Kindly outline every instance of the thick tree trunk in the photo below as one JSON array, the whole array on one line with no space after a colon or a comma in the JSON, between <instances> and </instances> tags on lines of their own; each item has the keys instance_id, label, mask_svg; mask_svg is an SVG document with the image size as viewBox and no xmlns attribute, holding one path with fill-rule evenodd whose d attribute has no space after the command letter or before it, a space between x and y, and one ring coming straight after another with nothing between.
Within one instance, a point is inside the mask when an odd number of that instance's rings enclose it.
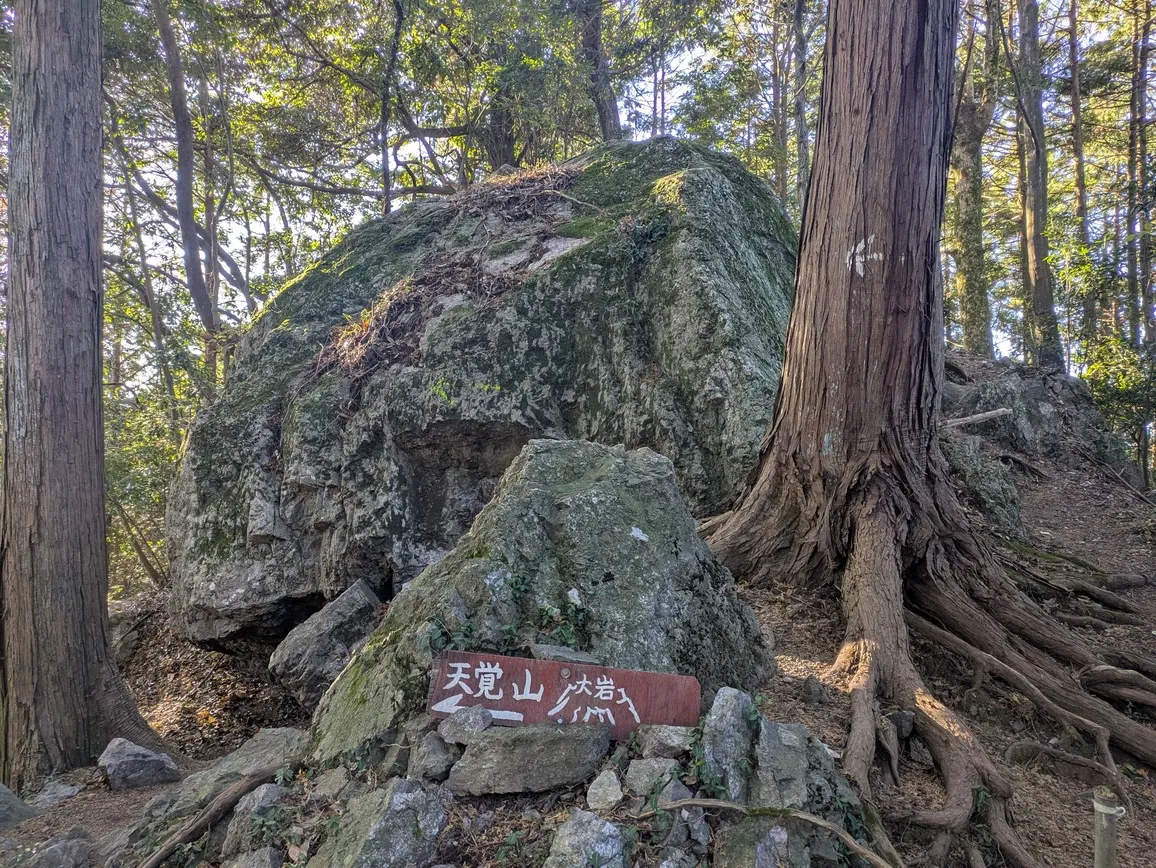
<instances>
[{"instance_id":1,"label":"thick tree trunk","mask_svg":"<svg viewBox=\"0 0 1156 868\"><path fill-rule=\"evenodd\" d=\"M114 735L154 744L158 741L138 715L113 662L108 642L101 345L102 307L101 266L101 36L99 0L19 0L14 9L9 204L11 221L7 351L5 358L4 498L0 532L0 591L3 607L3 738L0 745L4 782L17 791L48 771L91 764Z\"/></svg>"},{"instance_id":2,"label":"thick tree trunk","mask_svg":"<svg viewBox=\"0 0 1156 868\"><path fill-rule=\"evenodd\" d=\"M602 33L603 10L601 0L576 0L575 15L579 31L578 58L589 70L590 79L589 93L596 110L603 139L608 141L621 139L623 135L616 97L610 77L609 62L603 42Z\"/></svg>"},{"instance_id":3,"label":"thick tree trunk","mask_svg":"<svg viewBox=\"0 0 1156 868\"><path fill-rule=\"evenodd\" d=\"M1024 212L1027 268L1030 282L1031 322L1037 365L1050 368L1064 368L1064 359L1054 304L1054 295L1048 258L1049 246L1047 235L1048 169L1042 102L1043 96L1043 82L1039 40L1039 13L1037 0L1018 0L1020 48L1018 62L1018 79L1025 159L1025 181Z\"/></svg>"},{"instance_id":4,"label":"thick tree trunk","mask_svg":"<svg viewBox=\"0 0 1156 868\"><path fill-rule=\"evenodd\" d=\"M963 721L929 691L912 660L909 628L968 659L978 672L1000 677L1060 723L1085 731L1095 743L1104 774L1115 780L1108 737L1138 756L1156 759L1156 733L1085 690L1114 695L1101 681L1156 688L1144 675L1104 665L1098 655L1012 584L959 505L937 438L938 395L942 383L938 243L947 168L956 6L953 0L895 4L887 0L832 0L812 175L801 235L796 296L778 402L757 470L732 511L704 523L702 530L715 552L743 580L801 585L817 602L838 591L846 620L843 643L831 672L850 692L852 716L843 767L869 800L881 695L897 707L915 709L915 728L934 756L947 788L942 808L912 811L905 820L941 831L928 864L944 865L955 836L970 834L979 787L989 794L984 822L1006 862L1013 866L1037 866L1008 823L1006 805L1012 789ZM1075 683L1071 668L1100 673Z\"/></svg>"},{"instance_id":5,"label":"thick tree trunk","mask_svg":"<svg viewBox=\"0 0 1156 868\"><path fill-rule=\"evenodd\" d=\"M194 208L194 137L180 52L169 14L168 0L152 0L152 6L164 49L177 147L177 171L175 190L178 221L182 242L186 279L191 298L203 327L211 334L218 330L217 314L206 281L200 257L201 242L198 234Z\"/></svg>"}]
</instances>

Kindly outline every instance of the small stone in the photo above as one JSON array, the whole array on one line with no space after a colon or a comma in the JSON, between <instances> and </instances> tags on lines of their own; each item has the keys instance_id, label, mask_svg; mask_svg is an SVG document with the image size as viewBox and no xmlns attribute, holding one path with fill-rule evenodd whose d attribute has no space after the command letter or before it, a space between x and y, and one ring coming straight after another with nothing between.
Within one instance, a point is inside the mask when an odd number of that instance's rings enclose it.
<instances>
[{"instance_id":1,"label":"small stone","mask_svg":"<svg viewBox=\"0 0 1156 868\"><path fill-rule=\"evenodd\" d=\"M625 868L624 844L621 832L614 824L586 811L574 810L567 821L558 828L551 846L550 853L542 868L588 868L593 864L606 868Z\"/></svg>"},{"instance_id":2,"label":"small stone","mask_svg":"<svg viewBox=\"0 0 1156 868\"><path fill-rule=\"evenodd\" d=\"M647 796L654 791L656 785L663 787L678 774L679 764L677 760L666 758L632 760L625 775L625 782L627 790L636 795Z\"/></svg>"},{"instance_id":3,"label":"small stone","mask_svg":"<svg viewBox=\"0 0 1156 868\"><path fill-rule=\"evenodd\" d=\"M579 664L600 665L601 661L591 653L570 648L566 646L532 643L530 647L531 656L539 660Z\"/></svg>"},{"instance_id":4,"label":"small stone","mask_svg":"<svg viewBox=\"0 0 1156 868\"><path fill-rule=\"evenodd\" d=\"M688 818L688 809L681 808L667 812L672 821L671 827L664 843L671 847L683 847L689 839ZM658 802L659 806L665 806L675 802L690 799L692 795L691 791L679 780L671 780L662 790L659 795Z\"/></svg>"},{"instance_id":5,"label":"small stone","mask_svg":"<svg viewBox=\"0 0 1156 868\"><path fill-rule=\"evenodd\" d=\"M830 697L829 688L813 675L809 675L804 681L802 688L802 694L805 706L810 709L817 708L826 704Z\"/></svg>"},{"instance_id":6,"label":"small stone","mask_svg":"<svg viewBox=\"0 0 1156 868\"><path fill-rule=\"evenodd\" d=\"M478 814L474 821L474 828L479 833L483 833L492 827L496 813L492 811L484 811Z\"/></svg>"},{"instance_id":7,"label":"small stone","mask_svg":"<svg viewBox=\"0 0 1156 868\"><path fill-rule=\"evenodd\" d=\"M623 792L616 773L612 768L607 768L598 775L589 787L586 796L588 807L595 811L608 811L620 804L623 798Z\"/></svg>"},{"instance_id":8,"label":"small stone","mask_svg":"<svg viewBox=\"0 0 1156 868\"><path fill-rule=\"evenodd\" d=\"M489 710L481 706L472 706L456 710L438 726L437 734L447 743L454 744L472 744L478 736L489 728L493 721L493 716Z\"/></svg>"},{"instance_id":9,"label":"small stone","mask_svg":"<svg viewBox=\"0 0 1156 868\"><path fill-rule=\"evenodd\" d=\"M914 711L910 710L902 710L888 714L887 717L895 725L897 737L901 740L905 740L910 738L914 729L915 715Z\"/></svg>"},{"instance_id":10,"label":"small stone","mask_svg":"<svg viewBox=\"0 0 1156 868\"><path fill-rule=\"evenodd\" d=\"M114 738L105 749L98 760L98 765L105 771L112 791L151 786L179 781L180 775L175 763L167 754L158 753L139 746L123 738Z\"/></svg>"},{"instance_id":11,"label":"small stone","mask_svg":"<svg viewBox=\"0 0 1156 868\"><path fill-rule=\"evenodd\" d=\"M690 853L674 848L663 851L663 860L659 863L658 868L695 868L698 864L698 859Z\"/></svg>"},{"instance_id":12,"label":"small stone","mask_svg":"<svg viewBox=\"0 0 1156 868\"><path fill-rule=\"evenodd\" d=\"M92 840L88 831L80 827L74 827L65 834L56 836L38 845L26 856L17 863L24 868L89 868L92 864Z\"/></svg>"},{"instance_id":13,"label":"small stone","mask_svg":"<svg viewBox=\"0 0 1156 868\"><path fill-rule=\"evenodd\" d=\"M809 759L807 730L799 724L782 724L759 717L759 735L756 748L756 766L751 787L750 802L756 806L784 809L805 809L808 798L808 769Z\"/></svg>"},{"instance_id":14,"label":"small stone","mask_svg":"<svg viewBox=\"0 0 1156 868\"><path fill-rule=\"evenodd\" d=\"M703 724L702 746L707 772L723 786L730 800L742 804L746 802L748 791L747 772L751 765L754 737L752 719L755 709L752 698L747 694L729 687L724 687L719 690Z\"/></svg>"},{"instance_id":15,"label":"small stone","mask_svg":"<svg viewBox=\"0 0 1156 868\"><path fill-rule=\"evenodd\" d=\"M467 746L463 755L452 767L446 785L450 791L459 794L480 795L496 793L541 792L582 782L590 777L605 758L609 745L609 730L604 726L576 725L560 727L549 723L512 728L495 727L478 734Z\"/></svg>"},{"instance_id":16,"label":"small stone","mask_svg":"<svg viewBox=\"0 0 1156 868\"><path fill-rule=\"evenodd\" d=\"M934 758L923 741L916 736L912 736L908 742L908 751L910 759L915 763L919 765L930 767L934 767Z\"/></svg>"},{"instance_id":17,"label":"small stone","mask_svg":"<svg viewBox=\"0 0 1156 868\"><path fill-rule=\"evenodd\" d=\"M78 794L84 790L84 785L73 785L57 780L48 782L41 791L29 801L30 805L39 810L59 803Z\"/></svg>"},{"instance_id":18,"label":"small stone","mask_svg":"<svg viewBox=\"0 0 1156 868\"><path fill-rule=\"evenodd\" d=\"M461 755L460 749L455 745L452 750L436 732L428 732L411 754L407 776L411 780L445 781L454 763Z\"/></svg>"},{"instance_id":19,"label":"small stone","mask_svg":"<svg viewBox=\"0 0 1156 868\"><path fill-rule=\"evenodd\" d=\"M680 758L690 752L693 738L693 728L664 725L642 725L637 730L638 742L644 758Z\"/></svg>"},{"instance_id":20,"label":"small stone","mask_svg":"<svg viewBox=\"0 0 1156 868\"><path fill-rule=\"evenodd\" d=\"M325 771L314 780L311 795L314 798L329 800L336 800L338 796L350 781L349 771L343 767L339 766Z\"/></svg>"},{"instance_id":21,"label":"small stone","mask_svg":"<svg viewBox=\"0 0 1156 868\"><path fill-rule=\"evenodd\" d=\"M0 828L8 828L36 815L36 810L23 802L10 790L0 783Z\"/></svg>"},{"instance_id":22,"label":"small stone","mask_svg":"<svg viewBox=\"0 0 1156 868\"><path fill-rule=\"evenodd\" d=\"M272 847L264 847L258 850L246 853L224 864L221 868L280 868L284 863L283 853Z\"/></svg>"}]
</instances>

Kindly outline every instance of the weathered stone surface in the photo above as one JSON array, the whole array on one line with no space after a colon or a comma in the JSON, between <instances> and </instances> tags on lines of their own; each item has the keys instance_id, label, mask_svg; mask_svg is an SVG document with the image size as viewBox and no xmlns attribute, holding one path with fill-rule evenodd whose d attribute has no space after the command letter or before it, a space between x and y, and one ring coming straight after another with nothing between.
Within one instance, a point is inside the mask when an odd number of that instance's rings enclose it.
<instances>
[{"instance_id":1,"label":"weathered stone surface","mask_svg":"<svg viewBox=\"0 0 1156 868\"><path fill-rule=\"evenodd\" d=\"M438 734L445 742L455 744L468 744L472 742L492 725L493 717L489 710L482 706L469 706L457 710L438 724Z\"/></svg>"},{"instance_id":2,"label":"weathered stone surface","mask_svg":"<svg viewBox=\"0 0 1156 868\"><path fill-rule=\"evenodd\" d=\"M914 729L915 715L913 710L902 710L893 712L887 715L888 718L896 728L896 734L900 740L907 740L912 734Z\"/></svg>"},{"instance_id":3,"label":"weathered stone surface","mask_svg":"<svg viewBox=\"0 0 1156 868\"><path fill-rule=\"evenodd\" d=\"M680 758L690 752L693 739L693 728L661 725L642 725L637 730L638 743L644 758Z\"/></svg>"},{"instance_id":4,"label":"weathered stone surface","mask_svg":"<svg viewBox=\"0 0 1156 868\"><path fill-rule=\"evenodd\" d=\"M593 654L563 646L539 643L531 643L530 648L531 656L540 660L598 665L602 665L601 661Z\"/></svg>"},{"instance_id":5,"label":"weathered stone surface","mask_svg":"<svg viewBox=\"0 0 1156 868\"><path fill-rule=\"evenodd\" d=\"M623 801L624 795L617 774L613 768L607 768L596 777L587 790L586 799L588 807L595 811L610 811Z\"/></svg>"},{"instance_id":6,"label":"weathered stone surface","mask_svg":"<svg viewBox=\"0 0 1156 868\"><path fill-rule=\"evenodd\" d=\"M200 809L224 789L244 777L260 769L290 763L304 755L308 746L308 734L294 728L267 728L261 730L234 751L217 761L207 769L188 776L182 783L171 806L166 812L167 817L183 816Z\"/></svg>"},{"instance_id":7,"label":"weathered stone surface","mask_svg":"<svg viewBox=\"0 0 1156 868\"><path fill-rule=\"evenodd\" d=\"M749 790L747 774L752 765L754 733L753 725L754 705L751 695L725 686L717 694L711 709L703 721L702 747L707 771L725 789L730 800L745 804Z\"/></svg>"},{"instance_id":8,"label":"weathered stone surface","mask_svg":"<svg viewBox=\"0 0 1156 868\"><path fill-rule=\"evenodd\" d=\"M0 830L18 824L26 819L36 815L36 810L25 803L14 793L4 785L0 783Z\"/></svg>"},{"instance_id":9,"label":"weathered stone surface","mask_svg":"<svg viewBox=\"0 0 1156 868\"><path fill-rule=\"evenodd\" d=\"M122 668L128 663L140 642L142 621L142 613L135 608L119 602L110 602L108 606L110 638L110 642L116 663Z\"/></svg>"},{"instance_id":10,"label":"weathered stone surface","mask_svg":"<svg viewBox=\"0 0 1156 868\"><path fill-rule=\"evenodd\" d=\"M242 798L234 809L221 851L221 857L229 857L248 849L252 843L254 821L263 818L268 818L290 792L285 788L276 784L264 784Z\"/></svg>"},{"instance_id":11,"label":"weathered stone surface","mask_svg":"<svg viewBox=\"0 0 1156 868\"><path fill-rule=\"evenodd\" d=\"M6 857L3 864L11 868L88 868L93 864L92 855L93 846L90 832L80 827L74 827L70 831L30 848L18 848L14 854Z\"/></svg>"},{"instance_id":12,"label":"weathered stone surface","mask_svg":"<svg viewBox=\"0 0 1156 868\"><path fill-rule=\"evenodd\" d=\"M679 764L677 760L668 758L654 758L650 759L637 759L630 762L625 777L626 789L635 795L647 796L659 785L664 788L668 782L678 774Z\"/></svg>"},{"instance_id":13,"label":"weathered stone surface","mask_svg":"<svg viewBox=\"0 0 1156 868\"><path fill-rule=\"evenodd\" d=\"M33 808L40 809L57 804L82 792L85 787L81 784L70 784L60 780L53 780L48 782L36 796L28 801Z\"/></svg>"},{"instance_id":14,"label":"weathered stone surface","mask_svg":"<svg viewBox=\"0 0 1156 868\"><path fill-rule=\"evenodd\" d=\"M625 868L624 842L620 831L614 824L602 819L595 814L576 809L556 832L551 847L550 853L542 868L588 868L591 864L609 868Z\"/></svg>"},{"instance_id":15,"label":"weathered stone surface","mask_svg":"<svg viewBox=\"0 0 1156 868\"><path fill-rule=\"evenodd\" d=\"M448 775L453 764L460 756L460 749L450 747L437 733L428 732L411 754L407 777L412 780L427 780L437 782L444 781Z\"/></svg>"},{"instance_id":16,"label":"weathered stone surface","mask_svg":"<svg viewBox=\"0 0 1156 868\"><path fill-rule=\"evenodd\" d=\"M283 853L272 847L264 847L260 849L243 854L232 860L225 863L221 868L280 868L284 863Z\"/></svg>"},{"instance_id":17,"label":"weathered stone surface","mask_svg":"<svg viewBox=\"0 0 1156 868\"><path fill-rule=\"evenodd\" d=\"M981 438L946 431L940 438L940 445L955 476L961 480L972 502L978 507L997 529L1014 536L1022 536L1023 530L1020 513L1018 492L1012 473L999 462L985 455Z\"/></svg>"},{"instance_id":18,"label":"weathered stone surface","mask_svg":"<svg viewBox=\"0 0 1156 868\"><path fill-rule=\"evenodd\" d=\"M314 722L320 762L372 741L392 742L398 724L425 707L432 653L450 635L467 633L476 647L501 647L516 638L530 643L546 636L563 637L613 667L695 675L707 691L724 684L757 687L773 665L751 610L736 597L733 579L698 538L695 519L683 508L670 461L649 450L628 451L585 442L533 440L507 471L494 497L450 555L429 569L394 599L380 627L323 698Z\"/></svg>"},{"instance_id":19,"label":"weathered stone surface","mask_svg":"<svg viewBox=\"0 0 1156 868\"><path fill-rule=\"evenodd\" d=\"M541 792L582 782L591 776L606 756L610 744L606 727L587 725L558 726L543 724L518 727L491 727L468 745L462 757L452 767L446 785L450 792L473 795L496 793Z\"/></svg>"},{"instance_id":20,"label":"weathered stone surface","mask_svg":"<svg viewBox=\"0 0 1156 868\"><path fill-rule=\"evenodd\" d=\"M381 601L364 580L358 580L322 609L294 628L278 646L270 657L269 668L278 681L290 689L305 708L314 708L325 691L372 632L379 619Z\"/></svg>"},{"instance_id":21,"label":"weathered stone surface","mask_svg":"<svg viewBox=\"0 0 1156 868\"><path fill-rule=\"evenodd\" d=\"M446 822L446 795L441 789L395 777L381 790L375 790L350 802L337 831L326 840L318 851L309 861L310 868L403 868L410 865L425 866L431 863L436 852L436 841Z\"/></svg>"},{"instance_id":22,"label":"weathered stone surface","mask_svg":"<svg viewBox=\"0 0 1156 868\"><path fill-rule=\"evenodd\" d=\"M111 790L119 790L151 786L179 781L180 774L174 761L166 754L158 753L139 746L123 738L114 738L107 746L98 760L98 765L105 771Z\"/></svg>"},{"instance_id":23,"label":"weathered stone surface","mask_svg":"<svg viewBox=\"0 0 1156 868\"><path fill-rule=\"evenodd\" d=\"M583 439L653 448L674 460L680 486L696 514L724 509L755 462L777 390L793 284L795 231L769 189L734 160L670 139L601 146L544 181L517 177L495 183L524 185L533 206L521 219L503 219L501 197L482 185L448 201L418 203L362 227L274 297L242 338L228 385L217 402L198 415L170 502L166 524L179 629L196 640L226 643L236 635L278 637L335 594L362 578L385 598L447 552L489 498L499 476L528 440L538 437ZM374 323L386 316L411 317L403 352L385 352L376 370L346 358L347 366L313 363L335 328ZM385 305L402 297L418 311L398 315ZM477 273L495 290L479 299ZM410 277L424 290L404 295ZM543 191L563 187L569 198Z\"/></svg>"}]
</instances>

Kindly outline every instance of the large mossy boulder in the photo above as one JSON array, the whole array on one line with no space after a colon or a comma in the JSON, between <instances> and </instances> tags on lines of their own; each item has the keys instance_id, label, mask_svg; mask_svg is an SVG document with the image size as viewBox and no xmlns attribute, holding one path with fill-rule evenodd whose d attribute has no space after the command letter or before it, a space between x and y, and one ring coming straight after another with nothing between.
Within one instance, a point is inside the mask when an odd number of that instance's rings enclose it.
<instances>
[{"instance_id":1,"label":"large mossy boulder","mask_svg":"<svg viewBox=\"0 0 1156 868\"><path fill-rule=\"evenodd\" d=\"M197 419L170 502L167 522L176 614L182 632L196 640L224 644L239 635L277 637L360 578L385 599L446 553L470 525L507 466L531 438L580 439L654 449L673 460L681 491L697 515L726 508L753 464L774 404L791 301L796 235L777 199L733 159L666 138L608 145L559 167L500 177L444 201L416 203L360 228L272 299L240 342L227 388Z\"/></svg>"},{"instance_id":2,"label":"large mossy boulder","mask_svg":"<svg viewBox=\"0 0 1156 868\"><path fill-rule=\"evenodd\" d=\"M423 709L429 690L429 673L435 654L446 647L524 654L532 643L550 641L590 652L606 666L696 675L708 696L725 684L753 689L762 683L773 663L751 610L737 598L732 577L697 536L695 520L682 503L672 462L648 449L631 451L580 441L532 440L507 470L494 497L450 554L427 569L395 598L379 628L324 695L314 719L315 758L323 764L337 759L371 762L404 733L404 723Z\"/></svg>"}]
</instances>

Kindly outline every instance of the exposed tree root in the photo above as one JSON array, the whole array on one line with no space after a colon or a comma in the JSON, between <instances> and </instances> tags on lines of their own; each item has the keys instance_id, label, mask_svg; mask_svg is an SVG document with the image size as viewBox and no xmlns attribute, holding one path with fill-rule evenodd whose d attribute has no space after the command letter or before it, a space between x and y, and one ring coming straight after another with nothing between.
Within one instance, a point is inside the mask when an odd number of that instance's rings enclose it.
<instances>
[{"instance_id":1,"label":"exposed tree root","mask_svg":"<svg viewBox=\"0 0 1156 868\"><path fill-rule=\"evenodd\" d=\"M1074 738L1094 745L1094 760L1040 747L1037 751L1086 769L1123 793L1111 748L1113 743L1146 763L1156 764L1156 731L1120 711L1107 699L1156 709L1156 659L1099 653L1060 621L1071 614L1048 612L1032 596L1076 608L1079 624L1140 621L1133 604L1085 576L1051 576L1015 557L1004 563L1028 582L1027 593L1016 586L985 541L973 534L938 465L934 449L921 480L894 483L881 473L868 483L815 497L790 458L780 464L776 492L767 495L758 509L742 507L703 526L714 551L738 574L757 584L784 575L806 576L811 583L839 585L847 630L830 674L844 677L851 699L851 724L842 764L865 798L871 798L870 772L883 739L877 731L881 700L916 711L915 730L931 751L945 784L946 796L940 807L892 817L938 831L928 859L945 858L954 845L967 846L972 824L983 824L1009 866L1036 868L1039 864L1017 838L1007 813L1011 787L964 721L929 692L913 661L908 629L971 662L976 674L975 690L990 676L1020 692Z\"/></svg>"}]
</instances>

